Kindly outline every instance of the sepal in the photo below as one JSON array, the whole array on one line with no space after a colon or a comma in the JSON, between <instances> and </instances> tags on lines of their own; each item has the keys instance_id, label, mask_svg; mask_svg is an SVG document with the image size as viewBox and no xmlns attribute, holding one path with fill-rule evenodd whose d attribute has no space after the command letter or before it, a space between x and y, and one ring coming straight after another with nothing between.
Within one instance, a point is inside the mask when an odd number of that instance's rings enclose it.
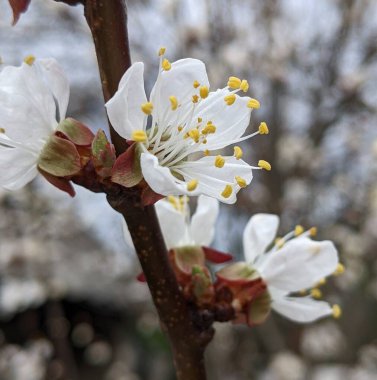
<instances>
[{"instance_id":1,"label":"sepal","mask_svg":"<svg viewBox=\"0 0 377 380\"><path fill-rule=\"evenodd\" d=\"M263 323L267 318L271 310L271 297L268 291L266 290L256 298L249 303L247 313L247 322L249 326L257 325Z\"/></svg>"},{"instance_id":2,"label":"sepal","mask_svg":"<svg viewBox=\"0 0 377 380\"><path fill-rule=\"evenodd\" d=\"M191 280L191 291L196 301L199 306L211 304L214 299L214 289L209 270L203 266L196 265L192 267Z\"/></svg>"},{"instance_id":3,"label":"sepal","mask_svg":"<svg viewBox=\"0 0 377 380\"><path fill-rule=\"evenodd\" d=\"M18 21L21 14L22 13L26 12L30 3L31 0L9 0L9 3L12 9L13 15L13 20L12 25L15 25Z\"/></svg>"},{"instance_id":4,"label":"sepal","mask_svg":"<svg viewBox=\"0 0 377 380\"><path fill-rule=\"evenodd\" d=\"M202 247L203 251L206 259L212 263L216 264L220 264L233 260L233 256L231 254L219 251L209 247L203 246Z\"/></svg>"},{"instance_id":5,"label":"sepal","mask_svg":"<svg viewBox=\"0 0 377 380\"><path fill-rule=\"evenodd\" d=\"M215 274L220 281L230 284L237 285L241 285L250 283L260 279L260 274L255 269L245 262L238 262L229 265L223 268Z\"/></svg>"},{"instance_id":6,"label":"sepal","mask_svg":"<svg viewBox=\"0 0 377 380\"><path fill-rule=\"evenodd\" d=\"M38 159L38 167L49 174L58 177L65 177L77 174L82 169L80 155L74 144L70 141L55 135L52 135L45 145Z\"/></svg>"},{"instance_id":7,"label":"sepal","mask_svg":"<svg viewBox=\"0 0 377 380\"><path fill-rule=\"evenodd\" d=\"M72 197L76 196L74 195L76 194L72 184L68 179L54 176L44 171L40 168L38 168L39 171L44 178L51 184L60 190L67 193L68 194Z\"/></svg>"},{"instance_id":8,"label":"sepal","mask_svg":"<svg viewBox=\"0 0 377 380\"><path fill-rule=\"evenodd\" d=\"M69 140L73 143L78 146L90 146L94 138L94 134L92 132L88 127L76 120L72 118L67 118L62 121L59 124L56 131L61 133Z\"/></svg>"},{"instance_id":9,"label":"sepal","mask_svg":"<svg viewBox=\"0 0 377 380\"><path fill-rule=\"evenodd\" d=\"M99 130L93 140L91 149L93 165L98 175L104 178L110 177L112 172L112 168L116 159L115 149L113 145L109 142L103 130Z\"/></svg>"},{"instance_id":10,"label":"sepal","mask_svg":"<svg viewBox=\"0 0 377 380\"><path fill-rule=\"evenodd\" d=\"M129 188L137 185L143 178L141 170L140 161L141 149L140 144L134 143L122 154L118 157L113 167L112 172L111 181L125 187Z\"/></svg>"}]
</instances>

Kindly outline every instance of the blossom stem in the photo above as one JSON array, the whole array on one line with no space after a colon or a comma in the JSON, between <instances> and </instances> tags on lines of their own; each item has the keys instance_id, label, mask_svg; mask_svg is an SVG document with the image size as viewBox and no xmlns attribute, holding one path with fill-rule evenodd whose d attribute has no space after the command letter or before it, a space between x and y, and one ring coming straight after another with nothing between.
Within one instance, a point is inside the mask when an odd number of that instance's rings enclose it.
<instances>
[{"instance_id":1,"label":"blossom stem","mask_svg":"<svg viewBox=\"0 0 377 380\"><path fill-rule=\"evenodd\" d=\"M171 343L178 380L205 380L204 352L213 335L213 330L211 326L204 326L197 322L196 311L191 309L183 297L169 262L167 252L154 207L142 205L139 193L119 189L119 191L108 192L108 201L113 208L122 214L126 221L154 302L163 326L169 338ZM94 39L105 101L109 100L117 90L120 79L131 63L126 23L127 15L124 0L86 0L84 3L85 15ZM118 155L126 149L127 143L110 127L111 136Z\"/></svg>"}]
</instances>

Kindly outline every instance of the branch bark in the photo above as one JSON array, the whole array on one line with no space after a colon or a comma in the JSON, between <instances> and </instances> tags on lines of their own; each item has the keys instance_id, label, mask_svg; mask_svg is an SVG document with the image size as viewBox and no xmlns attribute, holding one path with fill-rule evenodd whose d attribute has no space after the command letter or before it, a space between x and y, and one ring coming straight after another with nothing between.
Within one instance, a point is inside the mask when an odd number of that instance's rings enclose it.
<instances>
[{"instance_id":1,"label":"branch bark","mask_svg":"<svg viewBox=\"0 0 377 380\"><path fill-rule=\"evenodd\" d=\"M168 260L168 255L155 211L153 206L144 207L141 202L139 192L120 188L114 192L108 192L108 201L113 208L122 214L127 223L129 229L158 314L171 343L178 380L206 380L206 375L204 361L204 352L207 345L213 337L213 330L210 323L201 323L201 319L196 310L188 305L181 292ZM117 90L120 79L131 63L127 30L127 15L124 0L84 0L85 16L92 33L95 45L105 101L109 100ZM122 153L127 147L126 141L119 136L109 123L112 141L118 154Z\"/></svg>"}]
</instances>

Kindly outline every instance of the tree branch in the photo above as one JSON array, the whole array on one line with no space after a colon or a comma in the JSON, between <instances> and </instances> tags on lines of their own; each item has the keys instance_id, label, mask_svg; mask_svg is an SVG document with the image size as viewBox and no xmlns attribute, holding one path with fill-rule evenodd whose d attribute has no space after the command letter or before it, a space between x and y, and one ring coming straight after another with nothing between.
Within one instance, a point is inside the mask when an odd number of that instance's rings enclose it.
<instances>
[{"instance_id":1,"label":"tree branch","mask_svg":"<svg viewBox=\"0 0 377 380\"><path fill-rule=\"evenodd\" d=\"M189 306L182 294L170 265L167 252L156 214L153 206L144 207L141 202L139 190L134 191L119 187L108 191L108 201L113 208L122 214L127 223L130 232L155 305L164 329L169 337L172 347L177 376L178 380L205 380L204 352L213 335L213 330L210 323L205 323L196 310ZM131 63L126 23L127 17L124 0L84 0L85 16L92 33L95 45L105 101L109 100L117 90L119 81L126 70L130 67ZM120 137L110 125L110 133L118 155L124 151L127 147L126 141Z\"/></svg>"}]
</instances>

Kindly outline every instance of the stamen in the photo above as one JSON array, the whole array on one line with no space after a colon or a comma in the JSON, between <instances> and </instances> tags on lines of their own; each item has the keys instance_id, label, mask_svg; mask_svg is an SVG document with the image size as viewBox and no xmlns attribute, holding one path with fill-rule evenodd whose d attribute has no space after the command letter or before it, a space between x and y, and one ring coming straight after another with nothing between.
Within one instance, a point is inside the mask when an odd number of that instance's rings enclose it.
<instances>
[{"instance_id":1,"label":"stamen","mask_svg":"<svg viewBox=\"0 0 377 380\"><path fill-rule=\"evenodd\" d=\"M345 272L345 268L343 264L339 263L338 263L337 267L334 273L335 276L338 276L344 273Z\"/></svg>"},{"instance_id":2,"label":"stamen","mask_svg":"<svg viewBox=\"0 0 377 380\"><path fill-rule=\"evenodd\" d=\"M165 58L162 62L162 66L163 70L168 71L171 69L171 64L168 59Z\"/></svg>"},{"instance_id":3,"label":"stamen","mask_svg":"<svg viewBox=\"0 0 377 380\"><path fill-rule=\"evenodd\" d=\"M233 191L233 189L231 185L227 184L224 189L222 193L220 194L225 198L229 198L231 195Z\"/></svg>"},{"instance_id":4,"label":"stamen","mask_svg":"<svg viewBox=\"0 0 377 380\"><path fill-rule=\"evenodd\" d=\"M281 248L284 246L285 242L284 238L279 237L277 238L276 238L274 243L275 243L276 248L280 249Z\"/></svg>"},{"instance_id":5,"label":"stamen","mask_svg":"<svg viewBox=\"0 0 377 380\"><path fill-rule=\"evenodd\" d=\"M202 122L202 118L200 117L197 118L198 123L201 123Z\"/></svg>"},{"instance_id":6,"label":"stamen","mask_svg":"<svg viewBox=\"0 0 377 380\"><path fill-rule=\"evenodd\" d=\"M319 287L317 286L322 286L326 284L327 281L326 278L322 278L317 284L316 286Z\"/></svg>"},{"instance_id":7,"label":"stamen","mask_svg":"<svg viewBox=\"0 0 377 380\"><path fill-rule=\"evenodd\" d=\"M240 88L242 91L246 93L248 91L249 87L248 81L244 79L244 80L241 81Z\"/></svg>"},{"instance_id":8,"label":"stamen","mask_svg":"<svg viewBox=\"0 0 377 380\"><path fill-rule=\"evenodd\" d=\"M188 133L189 137L190 137L197 143L199 142L199 138L200 136L199 131L195 128L191 130Z\"/></svg>"},{"instance_id":9,"label":"stamen","mask_svg":"<svg viewBox=\"0 0 377 380\"><path fill-rule=\"evenodd\" d=\"M235 179L237 183L241 188L245 188L247 185L246 180L243 178L239 176L235 176Z\"/></svg>"},{"instance_id":10,"label":"stamen","mask_svg":"<svg viewBox=\"0 0 377 380\"><path fill-rule=\"evenodd\" d=\"M136 130L132 132L132 140L136 142L143 142L147 141L147 135L145 131L141 130Z\"/></svg>"},{"instance_id":11,"label":"stamen","mask_svg":"<svg viewBox=\"0 0 377 380\"><path fill-rule=\"evenodd\" d=\"M194 103L198 103L199 99L199 96L197 95L193 95L192 98L192 102Z\"/></svg>"},{"instance_id":12,"label":"stamen","mask_svg":"<svg viewBox=\"0 0 377 380\"><path fill-rule=\"evenodd\" d=\"M167 197L170 204L178 211L179 211L178 204L179 206L177 197L169 195L168 197Z\"/></svg>"},{"instance_id":13,"label":"stamen","mask_svg":"<svg viewBox=\"0 0 377 380\"><path fill-rule=\"evenodd\" d=\"M237 160L241 159L243 155L243 151L242 150L239 146L235 146L234 149L234 156L235 156Z\"/></svg>"},{"instance_id":14,"label":"stamen","mask_svg":"<svg viewBox=\"0 0 377 380\"><path fill-rule=\"evenodd\" d=\"M200 92L199 90L200 96L203 100L204 99L208 97L209 91L208 87L207 86L203 86L201 87L200 88Z\"/></svg>"},{"instance_id":15,"label":"stamen","mask_svg":"<svg viewBox=\"0 0 377 380\"><path fill-rule=\"evenodd\" d=\"M263 122L259 125L259 129L258 129L260 134L268 134L269 132L269 130L267 124L264 122Z\"/></svg>"},{"instance_id":16,"label":"stamen","mask_svg":"<svg viewBox=\"0 0 377 380\"><path fill-rule=\"evenodd\" d=\"M322 296L322 291L318 288L313 288L310 293L312 297L316 299L320 299Z\"/></svg>"},{"instance_id":17,"label":"stamen","mask_svg":"<svg viewBox=\"0 0 377 380\"><path fill-rule=\"evenodd\" d=\"M187 189L188 191L192 191L196 189L198 184L198 180L194 179L190 181L187 184Z\"/></svg>"},{"instance_id":18,"label":"stamen","mask_svg":"<svg viewBox=\"0 0 377 380\"><path fill-rule=\"evenodd\" d=\"M299 225L298 224L295 228L294 233L295 236L297 236L301 235L304 231L304 230L303 226Z\"/></svg>"},{"instance_id":19,"label":"stamen","mask_svg":"<svg viewBox=\"0 0 377 380\"><path fill-rule=\"evenodd\" d=\"M196 79L193 83L193 87L196 88L197 88L201 85L200 84Z\"/></svg>"},{"instance_id":20,"label":"stamen","mask_svg":"<svg viewBox=\"0 0 377 380\"><path fill-rule=\"evenodd\" d=\"M215 161L215 165L217 168L221 168L223 167L225 163L225 159L220 155L218 155L217 157L216 155Z\"/></svg>"},{"instance_id":21,"label":"stamen","mask_svg":"<svg viewBox=\"0 0 377 380\"><path fill-rule=\"evenodd\" d=\"M248 101L247 106L252 109L259 109L260 107L260 102L257 100L252 98Z\"/></svg>"},{"instance_id":22,"label":"stamen","mask_svg":"<svg viewBox=\"0 0 377 380\"><path fill-rule=\"evenodd\" d=\"M141 105L141 109L146 115L150 115L152 113L153 109L153 104L151 102L147 102Z\"/></svg>"},{"instance_id":23,"label":"stamen","mask_svg":"<svg viewBox=\"0 0 377 380\"><path fill-rule=\"evenodd\" d=\"M342 315L342 311L339 305L335 304L332 307L332 315L335 319L339 319L341 316Z\"/></svg>"},{"instance_id":24,"label":"stamen","mask_svg":"<svg viewBox=\"0 0 377 380\"><path fill-rule=\"evenodd\" d=\"M36 58L35 57L34 55L29 55L25 57L23 61L30 66L34 63Z\"/></svg>"},{"instance_id":25,"label":"stamen","mask_svg":"<svg viewBox=\"0 0 377 380\"><path fill-rule=\"evenodd\" d=\"M317 227L311 227L309 230L309 234L312 238L313 237L317 235Z\"/></svg>"},{"instance_id":26,"label":"stamen","mask_svg":"<svg viewBox=\"0 0 377 380\"><path fill-rule=\"evenodd\" d=\"M225 95L224 100L227 104L227 105L231 105L234 104L234 103L236 99L236 95L235 94L231 94L226 96Z\"/></svg>"},{"instance_id":27,"label":"stamen","mask_svg":"<svg viewBox=\"0 0 377 380\"><path fill-rule=\"evenodd\" d=\"M211 123L213 122L209 121L205 127L203 128L202 133L204 135L208 134L212 134L216 132L216 126Z\"/></svg>"},{"instance_id":28,"label":"stamen","mask_svg":"<svg viewBox=\"0 0 377 380\"><path fill-rule=\"evenodd\" d=\"M160 57L164 55L166 51L166 48L165 47L161 47L159 50L158 54Z\"/></svg>"},{"instance_id":29,"label":"stamen","mask_svg":"<svg viewBox=\"0 0 377 380\"><path fill-rule=\"evenodd\" d=\"M0 127L0 133L5 134L5 129Z\"/></svg>"},{"instance_id":30,"label":"stamen","mask_svg":"<svg viewBox=\"0 0 377 380\"><path fill-rule=\"evenodd\" d=\"M232 89L239 89L241 85L242 82L241 79L237 78L238 77L230 76L228 80L227 86Z\"/></svg>"},{"instance_id":31,"label":"stamen","mask_svg":"<svg viewBox=\"0 0 377 380\"><path fill-rule=\"evenodd\" d=\"M207 149L203 151L204 156L209 156L210 155L210 151Z\"/></svg>"},{"instance_id":32,"label":"stamen","mask_svg":"<svg viewBox=\"0 0 377 380\"><path fill-rule=\"evenodd\" d=\"M178 132L180 132L184 129L183 128L182 126L178 126L177 128Z\"/></svg>"},{"instance_id":33,"label":"stamen","mask_svg":"<svg viewBox=\"0 0 377 380\"><path fill-rule=\"evenodd\" d=\"M269 171L271 170L271 164L264 160L259 160L258 162L258 166L261 168L266 170Z\"/></svg>"},{"instance_id":34,"label":"stamen","mask_svg":"<svg viewBox=\"0 0 377 380\"><path fill-rule=\"evenodd\" d=\"M178 101L176 97L174 96L170 96L169 99L171 104L171 108L173 111L177 109L178 105Z\"/></svg>"}]
</instances>

